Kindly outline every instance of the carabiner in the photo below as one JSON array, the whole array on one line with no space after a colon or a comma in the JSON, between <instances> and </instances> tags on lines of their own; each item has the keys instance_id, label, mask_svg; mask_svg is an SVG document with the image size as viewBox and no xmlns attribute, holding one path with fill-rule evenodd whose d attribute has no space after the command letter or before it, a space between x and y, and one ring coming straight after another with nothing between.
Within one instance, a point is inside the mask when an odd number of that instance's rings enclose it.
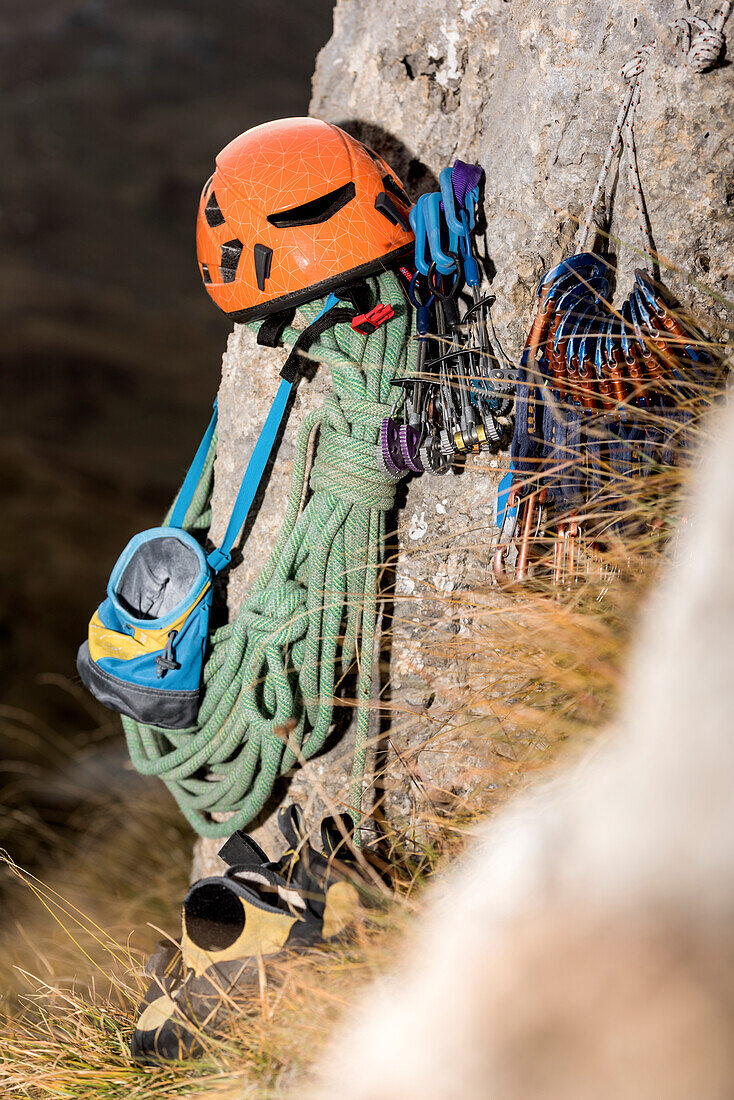
<instances>
[{"instance_id":1,"label":"carabiner","mask_svg":"<svg viewBox=\"0 0 734 1100\"><path fill-rule=\"evenodd\" d=\"M460 235L465 229L461 217L462 212L466 213L469 232L474 229L479 198L479 182L484 173L479 165L468 164L457 160L452 167L443 169L440 174L439 181L447 225L455 234ZM463 195L458 195L455 176L457 172L466 178L460 180L458 186ZM477 180L469 190L465 190L467 182Z\"/></svg>"},{"instance_id":2,"label":"carabiner","mask_svg":"<svg viewBox=\"0 0 734 1100\"><path fill-rule=\"evenodd\" d=\"M451 274L454 270L456 265L455 257L458 251L459 241L458 235L449 226L447 250L444 250L443 243L445 236L445 211L442 219L441 202L441 195L437 192L422 196L418 203L424 203L426 224L431 255L438 271L443 275Z\"/></svg>"},{"instance_id":3,"label":"carabiner","mask_svg":"<svg viewBox=\"0 0 734 1100\"><path fill-rule=\"evenodd\" d=\"M553 584L558 587L563 587L575 583L577 576L578 541L580 536L580 530L576 519L568 519L558 523L554 547L554 559Z\"/></svg>"},{"instance_id":4,"label":"carabiner","mask_svg":"<svg viewBox=\"0 0 734 1100\"><path fill-rule=\"evenodd\" d=\"M480 277L479 268L473 252L469 227L466 212L462 209L461 216L464 232L459 237L459 241L462 257L465 281L469 287L474 288L478 287L480 283Z\"/></svg>"},{"instance_id":5,"label":"carabiner","mask_svg":"<svg viewBox=\"0 0 734 1100\"><path fill-rule=\"evenodd\" d=\"M510 490L507 500L510 508L517 508L516 519L516 529L519 535L518 555L516 563L514 580L507 575L505 560L512 541L497 546L493 560L493 573L499 585L506 588L515 583L522 583L528 576L531 539L537 535L541 520L540 507L548 502L549 494L545 488L533 491L523 498L519 500L519 486ZM534 520L536 524L536 532L533 532Z\"/></svg>"},{"instance_id":6,"label":"carabiner","mask_svg":"<svg viewBox=\"0 0 734 1100\"><path fill-rule=\"evenodd\" d=\"M408 288L408 295L409 299L416 310L416 326L418 335L424 337L428 335L429 329L431 307L435 300L435 295L429 291L425 301L422 301L417 291L420 281L420 272L416 270L411 279Z\"/></svg>"},{"instance_id":7,"label":"carabiner","mask_svg":"<svg viewBox=\"0 0 734 1100\"><path fill-rule=\"evenodd\" d=\"M456 267L452 284L449 290L445 292L437 286L436 279L437 273L443 279L442 273L437 271L437 266L435 262L432 262L428 271L427 282L430 290L439 301L447 301L455 297L462 279L461 263L457 254L456 261Z\"/></svg>"},{"instance_id":8,"label":"carabiner","mask_svg":"<svg viewBox=\"0 0 734 1100\"><path fill-rule=\"evenodd\" d=\"M460 219L460 215L457 209L455 192L453 186L453 167L446 167L440 173L439 179L441 196L443 203L445 220L450 230L457 236L464 232L464 227Z\"/></svg>"},{"instance_id":9,"label":"carabiner","mask_svg":"<svg viewBox=\"0 0 734 1100\"><path fill-rule=\"evenodd\" d=\"M425 205L422 200L426 196L422 196L414 205L409 212L409 221L415 237L415 259L416 271L427 277L431 260L427 229L425 219Z\"/></svg>"}]
</instances>

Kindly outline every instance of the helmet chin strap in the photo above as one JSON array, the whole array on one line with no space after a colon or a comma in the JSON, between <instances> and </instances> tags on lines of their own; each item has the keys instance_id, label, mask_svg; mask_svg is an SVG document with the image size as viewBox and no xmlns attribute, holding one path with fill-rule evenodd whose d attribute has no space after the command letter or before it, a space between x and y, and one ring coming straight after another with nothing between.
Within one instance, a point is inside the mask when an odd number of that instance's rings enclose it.
<instances>
[{"instance_id":1,"label":"helmet chin strap","mask_svg":"<svg viewBox=\"0 0 734 1100\"><path fill-rule=\"evenodd\" d=\"M336 308L338 300L336 294L332 293L328 298L324 308L314 321L300 333L289 354L280 372L280 377L294 385L304 373L304 355L323 333L338 323L346 322L350 323L356 315L354 308Z\"/></svg>"},{"instance_id":2,"label":"helmet chin strap","mask_svg":"<svg viewBox=\"0 0 734 1100\"><path fill-rule=\"evenodd\" d=\"M339 323L353 321L355 317L370 310L372 296L366 281L362 279L335 290L329 295L323 308L312 323L300 333L287 358L280 373L283 379L295 384L303 372L303 368L299 361L322 334L328 329ZM258 330L256 342L262 346L276 347L281 345L284 329L291 324L295 315L296 307L290 307L264 319ZM334 308L340 300L350 304L339 309Z\"/></svg>"},{"instance_id":3,"label":"helmet chin strap","mask_svg":"<svg viewBox=\"0 0 734 1100\"><path fill-rule=\"evenodd\" d=\"M368 312L372 305L372 294L365 279L359 279L347 285L335 289L326 300L336 305L336 300L347 302L353 307L353 313L347 316L344 310L330 323L335 324L347 319L351 321L354 315ZM260 346L277 347L282 343L282 336L286 327L292 324L297 307L291 306L265 317L258 328L256 340ZM315 340L329 325L324 325L315 335L311 335L315 325L322 325L321 319L330 307L326 305L320 314L302 333L297 343L300 350L307 350Z\"/></svg>"}]
</instances>

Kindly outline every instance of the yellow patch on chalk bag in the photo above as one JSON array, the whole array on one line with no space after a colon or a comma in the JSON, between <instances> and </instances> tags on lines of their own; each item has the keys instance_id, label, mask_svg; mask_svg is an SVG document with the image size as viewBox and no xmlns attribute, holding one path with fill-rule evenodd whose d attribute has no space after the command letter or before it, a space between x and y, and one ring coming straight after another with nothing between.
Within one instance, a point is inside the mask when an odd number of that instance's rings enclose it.
<instances>
[{"instance_id":1,"label":"yellow patch on chalk bag","mask_svg":"<svg viewBox=\"0 0 734 1100\"><path fill-rule=\"evenodd\" d=\"M169 632L180 629L211 586L207 583L195 601L180 614L175 621L168 623L165 627L154 630L135 628L133 636L104 626L96 610L89 624L88 638L90 658L95 662L108 658L130 660L147 654L165 650L168 640Z\"/></svg>"}]
</instances>

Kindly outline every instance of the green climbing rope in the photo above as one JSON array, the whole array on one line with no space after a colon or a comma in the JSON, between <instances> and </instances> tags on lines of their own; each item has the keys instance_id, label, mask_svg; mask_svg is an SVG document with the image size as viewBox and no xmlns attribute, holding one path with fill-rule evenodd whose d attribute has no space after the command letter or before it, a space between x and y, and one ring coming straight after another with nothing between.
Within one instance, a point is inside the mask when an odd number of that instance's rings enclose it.
<instances>
[{"instance_id":1,"label":"green climbing rope","mask_svg":"<svg viewBox=\"0 0 734 1100\"><path fill-rule=\"evenodd\" d=\"M320 750L332 731L339 684L356 662L356 735L351 782L351 805L359 820L369 725L373 658L378 607L378 579L384 556L386 513L393 507L396 483L377 467L377 447L381 422L401 396L393 380L414 369L415 343L411 341L413 313L397 276L389 271L370 281L373 298L393 306L395 318L366 337L342 323L322 335L309 354L331 369L333 387L321 406L306 417L299 431L292 482L283 524L274 547L234 621L215 632L204 676L205 689L197 728L167 731L122 718L131 758L138 771L163 779L194 829L202 836L219 837L248 826L265 805L279 776ZM202 527L210 503L215 441L185 525ZM309 479L310 495L302 506L313 430L319 431ZM301 307L307 323L313 321L323 306L323 299ZM299 333L288 327L283 340L291 345ZM291 722L296 726L286 739L282 729Z\"/></svg>"}]
</instances>

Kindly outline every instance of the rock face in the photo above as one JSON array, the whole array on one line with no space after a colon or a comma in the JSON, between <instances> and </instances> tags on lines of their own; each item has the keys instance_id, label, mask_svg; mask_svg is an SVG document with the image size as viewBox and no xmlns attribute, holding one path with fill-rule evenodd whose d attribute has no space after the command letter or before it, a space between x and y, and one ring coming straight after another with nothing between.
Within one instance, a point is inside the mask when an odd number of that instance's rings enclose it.
<instances>
[{"instance_id":1,"label":"rock face","mask_svg":"<svg viewBox=\"0 0 734 1100\"><path fill-rule=\"evenodd\" d=\"M430 0L385 0L376 19L373 6L354 0L337 0L333 35L316 62L311 112L354 133L381 152L402 176L414 196L433 188L440 169L457 158L481 163L486 173L484 204L486 226L478 243L488 282L497 298L493 316L507 352L517 358L532 320L534 290L541 273L568 253L589 202L622 96L620 69L645 42L656 41L643 75L635 128L642 184L665 283L704 320L714 338L727 339L732 318L726 303L734 297L734 68L725 64L698 75L685 64L670 26L684 11L670 0L641 5L624 0L583 5L563 0L550 6L535 0L458 0L450 5ZM390 703L395 715L380 763L385 813L396 821L414 824L443 797L466 789L469 750L446 753L448 740L462 748L460 731L447 730L447 742L421 752L422 743L447 719L439 688L451 685L453 711L466 702L462 722L471 723L471 707L462 694L461 671L448 655L436 662L422 643L462 629L453 600L462 589L487 582L496 484L508 456L470 458L462 470L440 477L426 475L410 480L395 518L396 564L389 661ZM214 512L218 529L225 520L238 477L276 385L280 352L263 352L237 327L225 354L220 406L223 418ZM318 377L300 393L241 566L230 581L229 603L232 614L272 542L288 483L293 439L304 410L317 400L322 383ZM289 795L306 802L312 820L325 802L345 802L348 773L348 737L328 754L309 763L292 781ZM620 267L615 300L622 301L639 258L634 209L624 171L617 177L610 175L611 219L607 228ZM200 874L215 846L207 841L193 870ZM261 837L271 842L267 822Z\"/></svg>"}]
</instances>

